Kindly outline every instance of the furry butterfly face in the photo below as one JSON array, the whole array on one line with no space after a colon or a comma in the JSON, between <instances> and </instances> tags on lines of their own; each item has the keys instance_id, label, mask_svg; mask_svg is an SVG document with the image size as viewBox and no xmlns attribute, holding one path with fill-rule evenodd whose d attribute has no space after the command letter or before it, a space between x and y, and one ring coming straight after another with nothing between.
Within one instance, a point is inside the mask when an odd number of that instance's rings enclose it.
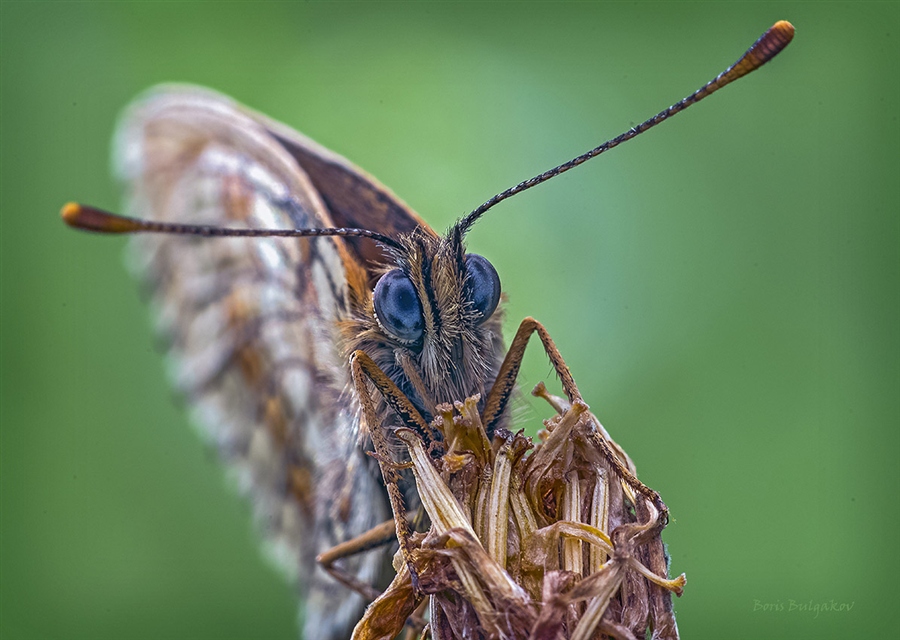
<instances>
[{"instance_id":1,"label":"furry butterfly face","mask_svg":"<svg viewBox=\"0 0 900 640\"><path fill-rule=\"evenodd\" d=\"M457 282L461 279L465 282L460 292L458 286L454 292L458 294L451 302L444 300L439 306L435 300L436 282L426 283L421 279L416 286L407 272L400 268L389 271L380 278L373 293L375 312L380 324L388 334L405 344L414 345L424 336L425 317L419 291L428 296L430 308L469 308L477 312L477 316L469 319L472 327L482 324L490 318L499 304L501 290L499 276L491 263L485 257L475 254L467 254L463 257L461 273L450 274L450 281ZM432 326L445 324L432 321ZM441 271L438 264L435 271Z\"/></svg>"},{"instance_id":2,"label":"furry butterfly face","mask_svg":"<svg viewBox=\"0 0 900 640\"><path fill-rule=\"evenodd\" d=\"M497 272L487 259L477 254L466 253L464 243L457 233L443 237L414 233L401 237L401 248L390 251L393 266L380 277L372 293L371 319L364 323L370 330L356 325L349 333L368 338L353 341L354 347L378 355L373 359L386 371L403 370L395 378L426 419L433 415L437 404L483 392L496 374L501 337L502 313L499 309L501 286Z\"/></svg>"}]
</instances>

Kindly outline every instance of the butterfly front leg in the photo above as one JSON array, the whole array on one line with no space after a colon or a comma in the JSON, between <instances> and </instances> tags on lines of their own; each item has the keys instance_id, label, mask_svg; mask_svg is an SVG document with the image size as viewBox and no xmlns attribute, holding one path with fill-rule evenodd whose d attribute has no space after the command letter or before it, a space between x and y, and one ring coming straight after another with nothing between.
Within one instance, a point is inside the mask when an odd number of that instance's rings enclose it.
<instances>
[{"instance_id":1,"label":"butterfly front leg","mask_svg":"<svg viewBox=\"0 0 900 640\"><path fill-rule=\"evenodd\" d=\"M529 339L533 333L537 333L542 343L544 350L562 383L565 394L570 402L582 399L576 383L558 349L544 326L532 317L526 317L521 323L502 363L484 406L482 421L488 433L492 433L504 411L516 386L516 380Z\"/></svg>"},{"instance_id":2,"label":"butterfly front leg","mask_svg":"<svg viewBox=\"0 0 900 640\"><path fill-rule=\"evenodd\" d=\"M494 384L489 393L482 416L482 422L490 433L503 414L513 391L526 347L532 334L537 333L542 343L544 350L562 383L563 389L570 403L583 400L572 375L561 354L544 326L532 317L526 317L521 323L503 361ZM615 471L620 475L627 486L653 504L661 513L659 529L663 528L668 520L668 510L658 493L646 486L637 478L634 464L626 453L609 435L596 417L591 414L596 431L591 437L597 450L601 452ZM547 392L543 384L539 384L533 393L548 400L552 405L556 404L559 411L563 410Z\"/></svg>"},{"instance_id":3,"label":"butterfly front leg","mask_svg":"<svg viewBox=\"0 0 900 640\"><path fill-rule=\"evenodd\" d=\"M398 539L405 558L410 558L410 541L411 529L409 521L415 514L406 512L399 484L401 478L400 471L406 466L393 461L387 441L387 435L378 418L369 386L370 382L407 426L427 438L431 436L431 429L418 411L399 389L368 355L361 351L355 351L350 360L352 380L375 448L374 457L378 459L394 518L376 525L363 533L330 548L318 555L316 561L332 578L349 589L361 595L369 602L375 601L382 593L372 585L359 579L356 575L342 567L339 561L389 544ZM406 576L414 591L408 618L412 629L421 629L426 622L414 611L422 599L418 589L418 577L413 566L408 564L409 572Z\"/></svg>"},{"instance_id":4,"label":"butterfly front leg","mask_svg":"<svg viewBox=\"0 0 900 640\"><path fill-rule=\"evenodd\" d=\"M351 374L375 449L375 457L379 460L389 498L395 517L376 526L360 535L335 546L318 555L316 559L323 569L341 583L372 601L381 594L372 586L362 581L336 564L339 560L389 544L395 539L399 540L405 557L409 557L409 539L411 532L409 519L413 514L407 514L399 483L401 479L399 472L403 467L392 460L385 432L380 427L373 399L369 391L368 383L372 383L407 426L425 437L431 436L431 429L419 412L396 385L364 351L356 351L351 357ZM416 582L415 568L410 567L411 575Z\"/></svg>"},{"instance_id":5,"label":"butterfly front leg","mask_svg":"<svg viewBox=\"0 0 900 640\"><path fill-rule=\"evenodd\" d=\"M369 392L367 381L371 383L408 427L423 435L431 432L430 428L421 415L408 398L365 352L358 350L351 356L351 373L354 385L361 403L369 434L372 440L386 486L396 525L396 535L404 556L407 560L413 584L417 584L417 574L410 562L411 552L410 541L411 529L406 514L406 509L400 485L400 466L393 461L386 435L379 422L374 402Z\"/></svg>"},{"instance_id":6,"label":"butterfly front leg","mask_svg":"<svg viewBox=\"0 0 900 640\"><path fill-rule=\"evenodd\" d=\"M411 558L410 536L412 530L408 521L412 514L407 513L400 487L400 471L404 466L393 461L385 432L380 425L368 384L371 383L409 428L424 436L433 439L431 428L406 396L364 351L357 351L350 357L350 369L357 396L360 400L369 432L381 470L394 518L378 525L356 537L333 547L318 555L316 561L337 581L371 601L382 595L375 588L335 564L339 560L383 546L398 539L405 558ZM413 586L418 585L418 577L411 563L407 562Z\"/></svg>"}]
</instances>

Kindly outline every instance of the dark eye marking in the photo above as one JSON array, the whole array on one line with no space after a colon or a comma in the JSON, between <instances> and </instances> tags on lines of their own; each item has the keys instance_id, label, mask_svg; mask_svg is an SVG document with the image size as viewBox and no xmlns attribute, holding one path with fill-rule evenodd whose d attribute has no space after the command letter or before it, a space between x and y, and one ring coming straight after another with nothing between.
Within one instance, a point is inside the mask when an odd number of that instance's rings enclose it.
<instances>
[{"instance_id":1,"label":"dark eye marking","mask_svg":"<svg viewBox=\"0 0 900 640\"><path fill-rule=\"evenodd\" d=\"M374 304L377 318L386 331L402 341L413 342L421 338L424 328L424 324L422 307L413 283L401 269L394 269L380 278L374 290Z\"/></svg>"},{"instance_id":2,"label":"dark eye marking","mask_svg":"<svg viewBox=\"0 0 900 640\"><path fill-rule=\"evenodd\" d=\"M501 290L500 279L495 269L487 259L477 254L467 254L465 258L468 275L466 282L466 293L476 309L481 312L482 316L480 322L486 321L494 312L499 302Z\"/></svg>"}]
</instances>

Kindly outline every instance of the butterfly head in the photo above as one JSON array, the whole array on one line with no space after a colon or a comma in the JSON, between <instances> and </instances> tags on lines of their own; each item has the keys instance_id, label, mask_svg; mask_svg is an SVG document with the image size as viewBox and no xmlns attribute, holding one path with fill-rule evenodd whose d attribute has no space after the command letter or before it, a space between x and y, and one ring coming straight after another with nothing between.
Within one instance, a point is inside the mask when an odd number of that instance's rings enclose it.
<instances>
[{"instance_id":1,"label":"butterfly head","mask_svg":"<svg viewBox=\"0 0 900 640\"><path fill-rule=\"evenodd\" d=\"M439 402L451 401L482 390L486 376L497 367L487 360L484 355L495 351L484 348L500 338L500 314L498 310L501 294L500 279L495 269L484 256L466 252L461 232L453 230L444 237L417 231L398 238L398 247L388 247L392 261L374 286L371 311L384 344L392 351L382 363L387 367L400 366L386 360L414 366L432 400Z\"/></svg>"}]
</instances>

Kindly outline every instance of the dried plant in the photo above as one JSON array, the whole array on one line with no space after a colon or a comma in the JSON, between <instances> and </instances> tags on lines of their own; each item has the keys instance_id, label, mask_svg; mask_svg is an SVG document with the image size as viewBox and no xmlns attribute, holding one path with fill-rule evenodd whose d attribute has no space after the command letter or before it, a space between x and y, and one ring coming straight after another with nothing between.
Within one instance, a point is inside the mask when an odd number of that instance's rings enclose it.
<instances>
[{"instance_id":1,"label":"dried plant","mask_svg":"<svg viewBox=\"0 0 900 640\"><path fill-rule=\"evenodd\" d=\"M523 434L500 429L489 440L477 410L478 396L440 408L430 427L439 437L404 428L395 432L408 451L410 462L402 465L380 458L386 478L396 478L399 467L410 467L431 526L425 533L411 533L404 513L395 514L402 549L393 559L397 574L389 588L374 601L354 631L355 640L430 637L441 640L456 638L569 639L610 638L678 638L670 592L681 595L685 577L668 580L668 559L660 535L668 520L668 511L658 494L638 481L633 463L581 400L570 402L549 394L541 383L532 393L547 400L557 414L545 422L537 444Z\"/></svg>"}]
</instances>

